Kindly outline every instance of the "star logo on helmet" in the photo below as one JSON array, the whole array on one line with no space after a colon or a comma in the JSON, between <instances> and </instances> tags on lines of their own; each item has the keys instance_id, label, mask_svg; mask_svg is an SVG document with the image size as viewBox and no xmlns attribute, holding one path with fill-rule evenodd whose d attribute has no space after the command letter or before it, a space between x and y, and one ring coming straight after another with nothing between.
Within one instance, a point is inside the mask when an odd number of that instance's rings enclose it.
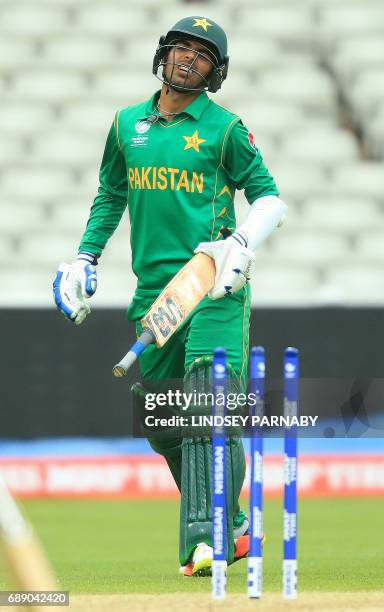
<instances>
[{"instance_id":1,"label":"star logo on helmet","mask_svg":"<svg viewBox=\"0 0 384 612\"><path fill-rule=\"evenodd\" d=\"M198 133L197 129L192 135L193 136L183 136L183 137L187 144L185 145L184 150L187 150L193 148L196 152L200 152L199 146L202 142L203 143L207 141L204 139L200 139Z\"/></svg>"},{"instance_id":2,"label":"star logo on helmet","mask_svg":"<svg viewBox=\"0 0 384 612\"><path fill-rule=\"evenodd\" d=\"M193 27L202 27L206 33L208 31L208 27L212 27L213 24L209 23L206 18L194 18L194 22Z\"/></svg>"}]
</instances>

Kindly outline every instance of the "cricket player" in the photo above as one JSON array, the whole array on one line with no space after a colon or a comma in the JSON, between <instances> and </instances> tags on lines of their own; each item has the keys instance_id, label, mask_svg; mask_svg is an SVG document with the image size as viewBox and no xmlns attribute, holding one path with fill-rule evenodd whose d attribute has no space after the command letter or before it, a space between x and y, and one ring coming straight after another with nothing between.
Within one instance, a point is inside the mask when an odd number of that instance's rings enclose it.
<instances>
[{"instance_id":1,"label":"cricket player","mask_svg":"<svg viewBox=\"0 0 384 612\"><path fill-rule=\"evenodd\" d=\"M80 325L90 311L88 300L96 291L96 264L128 205L131 228L132 267L137 279L137 289L127 312L128 319L136 323L137 335L141 333L140 321L165 286L195 253L202 252L212 257L216 268L215 286L161 350L150 345L138 361L144 383L132 386L136 406L143 407L146 393L145 380L183 379L186 387L196 383L204 392L210 379L213 350L219 345L226 349L230 374L239 389L244 389L247 375L250 292L247 282L255 271L255 249L282 221L286 208L251 134L237 115L216 104L206 92L214 93L222 87L228 72L227 38L222 28L208 17L192 16L181 19L160 39L153 61L153 73L162 83L161 89L146 101L117 111L107 139L100 171L100 183L80 245L76 261L70 265L61 264L54 283L54 295L57 306L70 321ZM210 437L184 436L177 430L165 439L147 435L152 448L164 456L181 494L179 559L182 573L187 576L210 575L212 560L211 474L209 468L212 448ZM227 564L248 555L248 518L239 506L239 497L245 474L245 457L240 435L232 435L227 438ZM234 197L236 189L243 190L250 205L246 221L237 228L234 209Z\"/></svg>"}]
</instances>

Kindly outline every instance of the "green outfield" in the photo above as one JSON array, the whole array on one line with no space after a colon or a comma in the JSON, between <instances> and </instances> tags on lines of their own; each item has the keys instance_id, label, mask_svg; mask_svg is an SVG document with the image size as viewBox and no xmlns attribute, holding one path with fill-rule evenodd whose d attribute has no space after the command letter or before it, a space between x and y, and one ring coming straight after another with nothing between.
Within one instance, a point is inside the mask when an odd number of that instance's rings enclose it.
<instances>
[{"instance_id":1,"label":"green outfield","mask_svg":"<svg viewBox=\"0 0 384 612\"><path fill-rule=\"evenodd\" d=\"M206 579L188 579L178 575L178 501L128 501L30 500L22 504L35 527L55 568L62 587L76 593L168 593L186 591L202 592L210 590L210 581ZM301 591L352 591L381 589L384 583L384 550L381 524L384 514L384 500L379 498L347 499L308 499L300 501L298 538L299 546L299 587ZM265 500L265 530L266 534L264 586L267 591L278 591L281 587L282 515L280 500ZM245 592L246 561L242 561L229 568L228 592Z\"/></svg>"}]
</instances>

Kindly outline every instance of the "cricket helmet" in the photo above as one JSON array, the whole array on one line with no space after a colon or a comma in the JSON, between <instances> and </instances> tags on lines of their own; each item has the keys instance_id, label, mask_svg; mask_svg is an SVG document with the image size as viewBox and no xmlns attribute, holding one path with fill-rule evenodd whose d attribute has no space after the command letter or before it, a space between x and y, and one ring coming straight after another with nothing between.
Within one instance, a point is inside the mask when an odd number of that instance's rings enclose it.
<instances>
[{"instance_id":1,"label":"cricket helmet","mask_svg":"<svg viewBox=\"0 0 384 612\"><path fill-rule=\"evenodd\" d=\"M204 86L199 89L203 90L207 90L214 93L220 88L227 75L228 70L229 58L227 54L227 38L223 29L216 23L212 20L204 17L196 16L182 18L169 30L167 34L160 37L158 46L153 61L153 74L165 83L164 70L162 76L157 75L160 66L164 67L169 50L176 45L172 44L178 39L183 38L195 40L199 42L206 47L212 57L213 68ZM186 92L192 88L183 87Z\"/></svg>"}]
</instances>

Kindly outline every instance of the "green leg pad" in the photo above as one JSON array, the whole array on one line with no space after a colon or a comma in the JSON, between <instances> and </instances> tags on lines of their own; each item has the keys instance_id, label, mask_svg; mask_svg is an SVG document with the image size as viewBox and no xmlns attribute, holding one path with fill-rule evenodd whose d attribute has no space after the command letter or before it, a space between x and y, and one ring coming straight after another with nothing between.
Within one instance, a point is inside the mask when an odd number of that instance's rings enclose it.
<instances>
[{"instance_id":1,"label":"green leg pad","mask_svg":"<svg viewBox=\"0 0 384 612\"><path fill-rule=\"evenodd\" d=\"M180 527L180 542L179 555L181 565L186 565L195 547L202 542L212 546L212 443L209 437L202 438L184 438L182 445L182 469L181 492ZM226 497L227 519L227 562L232 564L234 556L233 522L239 508L238 501L245 474L245 458L241 439L237 437L231 437L226 440Z\"/></svg>"}]
</instances>

